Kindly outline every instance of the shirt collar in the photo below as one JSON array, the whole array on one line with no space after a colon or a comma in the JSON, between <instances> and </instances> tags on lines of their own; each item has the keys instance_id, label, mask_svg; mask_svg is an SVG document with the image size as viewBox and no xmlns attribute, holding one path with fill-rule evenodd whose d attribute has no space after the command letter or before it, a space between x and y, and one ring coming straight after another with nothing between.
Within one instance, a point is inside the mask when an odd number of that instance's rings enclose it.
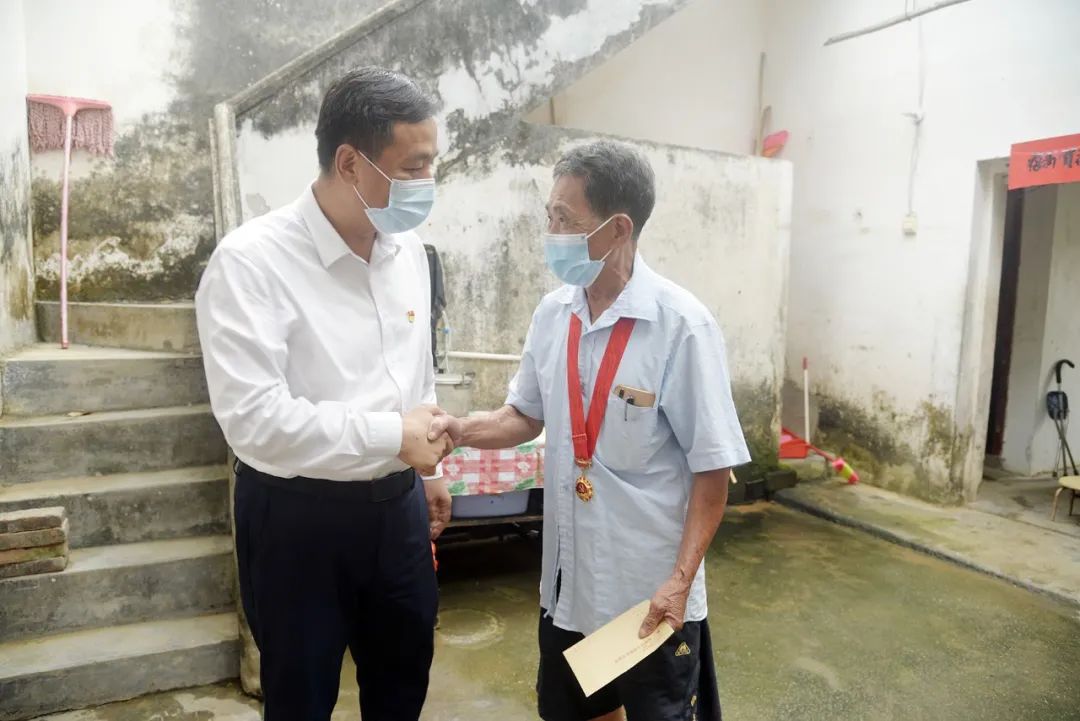
<instances>
[{"instance_id":1,"label":"shirt collar","mask_svg":"<svg viewBox=\"0 0 1080 721\"><path fill-rule=\"evenodd\" d=\"M657 275L645 262L639 253L635 257L633 272L630 279L614 302L597 321L596 326L603 326L601 319L605 316L610 316L613 323L616 318L626 317L655 322L658 316L656 297L656 287ZM566 284L556 292L556 300L571 307L571 311L588 318L586 295L584 289Z\"/></svg>"},{"instance_id":2,"label":"shirt collar","mask_svg":"<svg viewBox=\"0 0 1080 721\"><path fill-rule=\"evenodd\" d=\"M296 204L308 228L321 261L325 268L329 268L344 256L353 255L344 240L330 222L319 205L313 193L313 188L310 184L298 199ZM400 244L396 237L379 233L376 238L372 254L372 262L375 263L386 257L395 256L400 249Z\"/></svg>"}]
</instances>

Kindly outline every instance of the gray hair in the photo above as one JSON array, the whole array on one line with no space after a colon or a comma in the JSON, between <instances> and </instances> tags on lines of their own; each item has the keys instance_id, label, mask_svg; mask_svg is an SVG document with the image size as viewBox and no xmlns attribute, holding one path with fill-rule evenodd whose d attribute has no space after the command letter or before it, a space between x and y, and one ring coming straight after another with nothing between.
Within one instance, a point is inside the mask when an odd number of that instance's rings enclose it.
<instances>
[{"instance_id":1,"label":"gray hair","mask_svg":"<svg viewBox=\"0 0 1080 721\"><path fill-rule=\"evenodd\" d=\"M394 122L419 123L433 116L436 105L413 80L399 73L379 67L368 66L352 70L336 80L327 91L321 105L316 128L319 163L324 171L330 170L339 145L348 144L360 150L373 160L392 142Z\"/></svg>"},{"instance_id":2,"label":"gray hair","mask_svg":"<svg viewBox=\"0 0 1080 721\"><path fill-rule=\"evenodd\" d=\"M636 241L652 212L655 202L655 180L653 171L647 160L629 145L608 141L598 141L573 148L556 163L553 174L556 179L565 175L581 178L584 182L584 191L586 199L594 213L603 218L619 213L624 213L630 217L634 224L633 236Z\"/></svg>"}]
</instances>

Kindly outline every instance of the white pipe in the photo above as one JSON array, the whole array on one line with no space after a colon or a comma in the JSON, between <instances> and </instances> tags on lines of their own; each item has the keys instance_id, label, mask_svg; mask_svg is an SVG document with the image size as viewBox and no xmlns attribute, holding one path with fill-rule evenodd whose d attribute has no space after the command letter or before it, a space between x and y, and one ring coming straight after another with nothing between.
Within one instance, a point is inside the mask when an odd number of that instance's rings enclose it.
<instances>
[{"instance_id":1,"label":"white pipe","mask_svg":"<svg viewBox=\"0 0 1080 721\"><path fill-rule=\"evenodd\" d=\"M471 360L501 362L511 362L516 363L521 361L521 355L478 352L456 351L446 353L449 358L461 360Z\"/></svg>"},{"instance_id":2,"label":"white pipe","mask_svg":"<svg viewBox=\"0 0 1080 721\"><path fill-rule=\"evenodd\" d=\"M942 0L936 4L920 9L915 9L863 29L840 34L829 38L825 43L826 46L872 33L948 7L970 1L968 0Z\"/></svg>"}]
</instances>

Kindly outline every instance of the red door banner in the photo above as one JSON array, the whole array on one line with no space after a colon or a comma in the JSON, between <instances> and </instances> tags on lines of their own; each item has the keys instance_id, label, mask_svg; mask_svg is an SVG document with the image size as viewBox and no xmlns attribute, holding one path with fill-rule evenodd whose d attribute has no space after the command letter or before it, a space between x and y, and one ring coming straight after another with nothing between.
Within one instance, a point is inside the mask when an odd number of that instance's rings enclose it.
<instances>
[{"instance_id":1,"label":"red door banner","mask_svg":"<svg viewBox=\"0 0 1080 721\"><path fill-rule=\"evenodd\" d=\"M1010 155L1008 186L1010 190L1028 187L1074 182L1080 182L1080 134L1077 134L1013 144Z\"/></svg>"}]
</instances>

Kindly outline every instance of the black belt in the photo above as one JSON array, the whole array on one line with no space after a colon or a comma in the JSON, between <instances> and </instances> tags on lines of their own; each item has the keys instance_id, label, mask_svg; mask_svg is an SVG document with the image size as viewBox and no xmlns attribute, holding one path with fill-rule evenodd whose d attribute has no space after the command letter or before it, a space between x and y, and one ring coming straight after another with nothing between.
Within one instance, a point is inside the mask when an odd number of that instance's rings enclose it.
<instances>
[{"instance_id":1,"label":"black belt","mask_svg":"<svg viewBox=\"0 0 1080 721\"><path fill-rule=\"evenodd\" d=\"M399 497L410 491L415 484L416 473L412 468L370 481L349 481L345 482L303 477L283 478L271 475L257 470L237 459L233 467L237 476L243 475L266 485L324 498L336 498L371 503L385 502Z\"/></svg>"}]
</instances>

